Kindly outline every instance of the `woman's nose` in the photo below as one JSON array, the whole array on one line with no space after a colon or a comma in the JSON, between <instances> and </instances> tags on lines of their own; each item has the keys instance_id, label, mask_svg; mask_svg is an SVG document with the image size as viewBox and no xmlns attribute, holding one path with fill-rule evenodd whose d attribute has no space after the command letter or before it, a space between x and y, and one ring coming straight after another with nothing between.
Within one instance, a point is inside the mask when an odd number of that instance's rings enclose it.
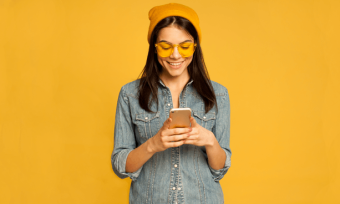
<instances>
[{"instance_id":1,"label":"woman's nose","mask_svg":"<svg viewBox=\"0 0 340 204\"><path fill-rule=\"evenodd\" d=\"M171 54L170 58L172 58L176 59L181 58L181 56L179 52L178 53L178 49L177 45L174 49L173 53Z\"/></svg>"}]
</instances>

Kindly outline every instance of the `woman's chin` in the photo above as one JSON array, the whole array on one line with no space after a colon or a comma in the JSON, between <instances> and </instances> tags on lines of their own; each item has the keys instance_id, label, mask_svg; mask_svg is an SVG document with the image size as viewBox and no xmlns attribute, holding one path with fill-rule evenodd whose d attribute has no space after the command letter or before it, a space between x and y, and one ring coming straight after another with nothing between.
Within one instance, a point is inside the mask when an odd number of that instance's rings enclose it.
<instances>
[{"instance_id":1,"label":"woman's chin","mask_svg":"<svg viewBox=\"0 0 340 204\"><path fill-rule=\"evenodd\" d=\"M167 70L168 74L172 77L176 77L180 76L184 73L185 69L171 69L171 68Z\"/></svg>"}]
</instances>

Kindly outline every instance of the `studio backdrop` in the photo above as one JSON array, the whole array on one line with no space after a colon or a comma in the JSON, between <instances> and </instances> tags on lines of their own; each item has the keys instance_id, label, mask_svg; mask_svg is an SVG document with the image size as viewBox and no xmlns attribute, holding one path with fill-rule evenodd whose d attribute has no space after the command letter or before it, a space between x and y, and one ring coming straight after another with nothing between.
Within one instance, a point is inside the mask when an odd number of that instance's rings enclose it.
<instances>
[{"instance_id":1,"label":"studio backdrop","mask_svg":"<svg viewBox=\"0 0 340 204\"><path fill-rule=\"evenodd\" d=\"M147 33L149 24L148 12L153 6L171 3L163 0L127 1L107 0L0 0L0 204L113 204L128 203L130 179L119 179L111 169L116 105L120 87L137 78L145 64L148 51ZM340 0L222 0L210 1L184 0L175 2L192 7L199 16L202 33L202 50L211 79L227 87L230 97L231 119L230 145L232 153L230 170L221 181L226 204L333 204L340 203L340 107Z\"/></svg>"}]
</instances>

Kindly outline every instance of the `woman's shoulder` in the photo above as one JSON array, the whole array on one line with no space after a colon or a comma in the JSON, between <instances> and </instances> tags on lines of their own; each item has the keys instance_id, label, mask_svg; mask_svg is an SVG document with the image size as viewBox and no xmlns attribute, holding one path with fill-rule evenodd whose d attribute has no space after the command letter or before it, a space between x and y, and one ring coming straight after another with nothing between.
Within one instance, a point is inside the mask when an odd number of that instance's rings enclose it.
<instances>
[{"instance_id":1,"label":"woman's shoulder","mask_svg":"<svg viewBox=\"0 0 340 204\"><path fill-rule=\"evenodd\" d=\"M121 91L125 94L129 96L135 97L136 98L138 94L138 90L140 79L138 79L133 81L132 81L128 83L127 83L121 87Z\"/></svg>"},{"instance_id":2,"label":"woman's shoulder","mask_svg":"<svg viewBox=\"0 0 340 204\"><path fill-rule=\"evenodd\" d=\"M228 95L228 89L223 85L217 82L210 80L210 81L212 85L216 96L223 96Z\"/></svg>"}]
</instances>

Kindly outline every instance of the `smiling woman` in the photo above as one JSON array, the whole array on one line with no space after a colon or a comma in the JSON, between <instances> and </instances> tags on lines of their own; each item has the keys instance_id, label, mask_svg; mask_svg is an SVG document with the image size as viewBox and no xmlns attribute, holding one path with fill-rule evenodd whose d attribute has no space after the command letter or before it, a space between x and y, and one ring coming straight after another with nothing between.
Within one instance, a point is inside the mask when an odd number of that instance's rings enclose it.
<instances>
[{"instance_id":1,"label":"smiling woman","mask_svg":"<svg viewBox=\"0 0 340 204\"><path fill-rule=\"evenodd\" d=\"M114 140L114 149L111 157L112 167L115 173L121 178L130 177L132 180L130 192L130 203L224 203L223 192L219 182L227 172L231 164L231 152L229 144L230 136L230 108L228 91L225 87L216 82L210 80L204 61L200 43L202 38L197 14L190 8L180 4L172 3L152 8L149 12L150 25L148 37L149 51L146 64L141 74L141 78L127 84L122 87L119 95L116 113ZM173 108L189 108L193 111L190 117L191 127L187 128L170 128L171 119L168 112Z\"/></svg>"}]
</instances>

